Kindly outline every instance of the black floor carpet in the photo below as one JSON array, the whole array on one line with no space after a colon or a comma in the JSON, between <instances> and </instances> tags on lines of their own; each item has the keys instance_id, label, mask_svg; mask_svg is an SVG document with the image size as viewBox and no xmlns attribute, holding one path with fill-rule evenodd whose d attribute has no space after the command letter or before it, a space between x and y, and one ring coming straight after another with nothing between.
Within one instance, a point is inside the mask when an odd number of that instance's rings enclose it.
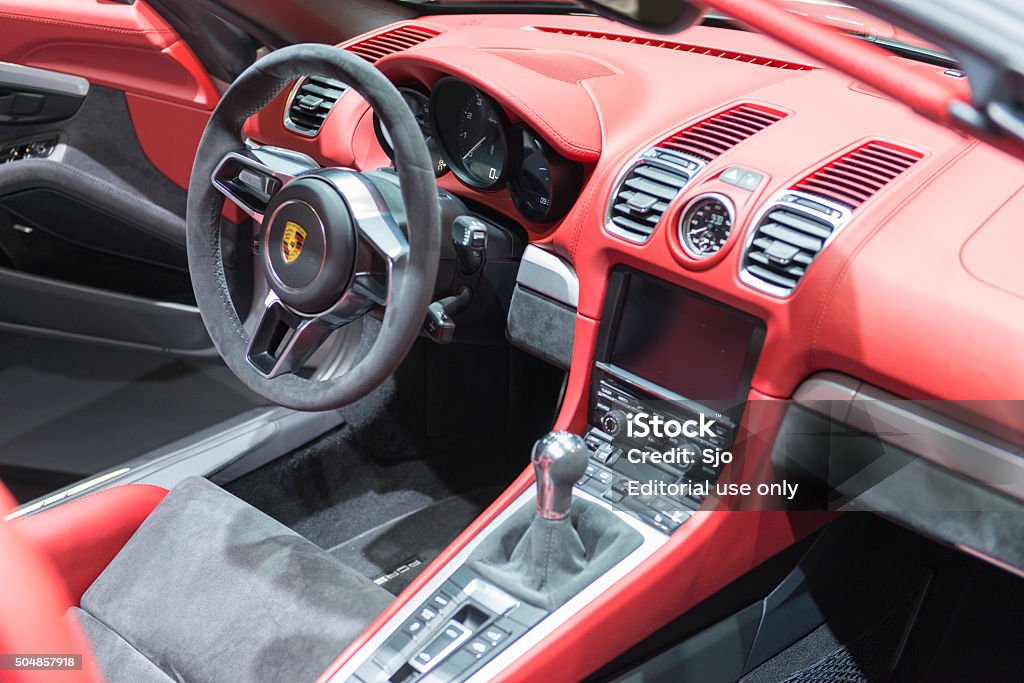
<instances>
[{"instance_id":1,"label":"black floor carpet","mask_svg":"<svg viewBox=\"0 0 1024 683\"><path fill-rule=\"evenodd\" d=\"M454 496L461 497L478 505L489 502L481 492L490 489L492 499L526 466L526 460L517 462L501 457L501 451L474 450L469 452L450 451L408 460L385 461L372 457L360 443L355 429L346 425L255 472L225 486L227 490L278 520L325 549L336 548L368 532L387 529L388 524ZM410 549L409 556L433 547L437 542L425 528L421 548ZM438 538L447 536L451 530L438 528Z\"/></svg>"},{"instance_id":2,"label":"black floor carpet","mask_svg":"<svg viewBox=\"0 0 1024 683\"><path fill-rule=\"evenodd\" d=\"M21 501L37 497L65 484L116 465L261 404L220 362L173 358L162 354L3 333L0 339L0 477Z\"/></svg>"}]
</instances>

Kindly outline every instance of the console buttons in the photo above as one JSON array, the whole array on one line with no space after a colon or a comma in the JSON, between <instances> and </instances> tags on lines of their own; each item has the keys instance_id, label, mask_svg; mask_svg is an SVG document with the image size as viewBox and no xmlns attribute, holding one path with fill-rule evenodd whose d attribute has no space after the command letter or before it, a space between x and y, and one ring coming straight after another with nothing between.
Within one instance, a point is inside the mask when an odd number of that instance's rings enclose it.
<instances>
[{"instance_id":1,"label":"console buttons","mask_svg":"<svg viewBox=\"0 0 1024 683\"><path fill-rule=\"evenodd\" d=\"M440 592L433 595L428 602L430 606L439 611L442 610L450 604L451 598Z\"/></svg>"},{"instance_id":2,"label":"console buttons","mask_svg":"<svg viewBox=\"0 0 1024 683\"><path fill-rule=\"evenodd\" d=\"M727 169L720 177L721 181L749 191L755 190L763 179L763 175L759 173L735 166Z\"/></svg>"},{"instance_id":3,"label":"console buttons","mask_svg":"<svg viewBox=\"0 0 1024 683\"><path fill-rule=\"evenodd\" d=\"M614 447L608 443L603 443L594 451L594 458L602 463L608 463L614 451Z\"/></svg>"},{"instance_id":4,"label":"console buttons","mask_svg":"<svg viewBox=\"0 0 1024 683\"><path fill-rule=\"evenodd\" d=\"M492 650L492 645L487 641L481 638L475 638L466 646L466 650L476 658L479 659L487 655Z\"/></svg>"},{"instance_id":5,"label":"console buttons","mask_svg":"<svg viewBox=\"0 0 1024 683\"><path fill-rule=\"evenodd\" d=\"M424 623L418 619L413 618L407 623L403 629L404 632L411 636L417 636L424 628Z\"/></svg>"},{"instance_id":6,"label":"console buttons","mask_svg":"<svg viewBox=\"0 0 1024 683\"><path fill-rule=\"evenodd\" d=\"M457 621L453 620L446 624L440 633L408 662L411 667L421 672L425 672L432 668L441 660L457 648L472 635L471 631Z\"/></svg>"},{"instance_id":7,"label":"console buttons","mask_svg":"<svg viewBox=\"0 0 1024 683\"><path fill-rule=\"evenodd\" d=\"M504 630L494 626L492 626L485 629L481 634L483 638L495 645L499 644L507 638L509 634Z\"/></svg>"},{"instance_id":8,"label":"console buttons","mask_svg":"<svg viewBox=\"0 0 1024 683\"><path fill-rule=\"evenodd\" d=\"M599 470L595 473L594 478L602 484L605 485L611 485L613 477L612 473L606 470Z\"/></svg>"}]
</instances>

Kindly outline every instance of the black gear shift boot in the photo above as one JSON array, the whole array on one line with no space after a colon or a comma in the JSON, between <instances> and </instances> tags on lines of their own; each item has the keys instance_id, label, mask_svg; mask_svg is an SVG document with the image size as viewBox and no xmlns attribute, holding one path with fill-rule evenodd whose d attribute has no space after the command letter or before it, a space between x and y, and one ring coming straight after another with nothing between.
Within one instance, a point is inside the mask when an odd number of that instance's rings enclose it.
<instances>
[{"instance_id":1,"label":"black gear shift boot","mask_svg":"<svg viewBox=\"0 0 1024 683\"><path fill-rule=\"evenodd\" d=\"M531 505L524 506L479 545L470 556L468 565L489 582L521 600L550 611L562 605L640 546L643 540L642 535L604 507L578 498L573 501L568 517L558 520L544 519L536 515Z\"/></svg>"}]
</instances>

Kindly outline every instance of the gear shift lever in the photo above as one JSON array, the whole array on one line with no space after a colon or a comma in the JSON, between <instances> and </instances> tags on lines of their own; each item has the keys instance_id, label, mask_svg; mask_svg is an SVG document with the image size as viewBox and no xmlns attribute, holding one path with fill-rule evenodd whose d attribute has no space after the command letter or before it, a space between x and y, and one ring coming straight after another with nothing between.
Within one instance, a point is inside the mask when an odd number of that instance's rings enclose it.
<instances>
[{"instance_id":1,"label":"gear shift lever","mask_svg":"<svg viewBox=\"0 0 1024 683\"><path fill-rule=\"evenodd\" d=\"M565 518L569 511L572 501L574 484L584 475L588 462L589 450L582 438L568 431L550 432L537 441L532 452L532 461L536 478L537 494L537 515L541 518L551 520L560 520Z\"/></svg>"},{"instance_id":2,"label":"gear shift lever","mask_svg":"<svg viewBox=\"0 0 1024 683\"><path fill-rule=\"evenodd\" d=\"M574 501L573 486L585 474L590 453L583 438L565 431L549 433L536 442L531 457L536 477L537 499L536 512L526 503L484 540L471 554L469 566L487 581L525 602L550 611L560 606L614 566L641 544L643 537L613 513L600 504L580 498Z\"/></svg>"}]
</instances>

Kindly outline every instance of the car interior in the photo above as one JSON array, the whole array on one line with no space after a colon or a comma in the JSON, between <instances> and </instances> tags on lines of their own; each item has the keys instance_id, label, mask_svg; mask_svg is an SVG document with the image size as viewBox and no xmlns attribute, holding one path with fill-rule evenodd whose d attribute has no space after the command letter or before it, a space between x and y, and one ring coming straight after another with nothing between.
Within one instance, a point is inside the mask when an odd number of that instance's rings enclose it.
<instances>
[{"instance_id":1,"label":"car interior","mask_svg":"<svg viewBox=\"0 0 1024 683\"><path fill-rule=\"evenodd\" d=\"M0 516L0 681L427 683L473 682L794 683L1021 680L1024 615L1024 229L1024 12L1010 0L699 0L513 1L485 0L0 0Z\"/></svg>"}]
</instances>

